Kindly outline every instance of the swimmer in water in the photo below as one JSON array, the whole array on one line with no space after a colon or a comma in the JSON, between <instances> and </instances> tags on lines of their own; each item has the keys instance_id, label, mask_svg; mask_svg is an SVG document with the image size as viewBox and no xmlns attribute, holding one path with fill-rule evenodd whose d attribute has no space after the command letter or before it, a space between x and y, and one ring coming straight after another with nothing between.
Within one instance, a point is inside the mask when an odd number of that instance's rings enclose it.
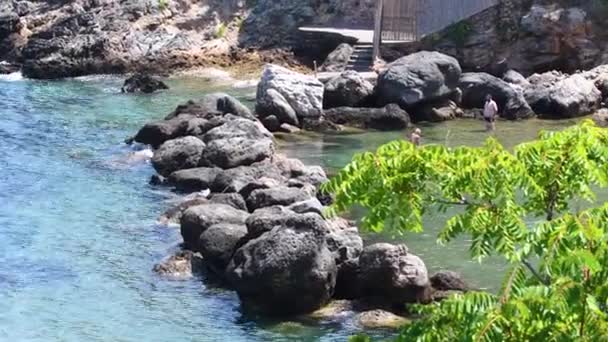
<instances>
[{"instance_id":1,"label":"swimmer in water","mask_svg":"<svg viewBox=\"0 0 608 342\"><path fill-rule=\"evenodd\" d=\"M410 142L415 145L418 146L420 145L421 137L421 130L418 128L416 128L411 134L410 138Z\"/></svg>"}]
</instances>

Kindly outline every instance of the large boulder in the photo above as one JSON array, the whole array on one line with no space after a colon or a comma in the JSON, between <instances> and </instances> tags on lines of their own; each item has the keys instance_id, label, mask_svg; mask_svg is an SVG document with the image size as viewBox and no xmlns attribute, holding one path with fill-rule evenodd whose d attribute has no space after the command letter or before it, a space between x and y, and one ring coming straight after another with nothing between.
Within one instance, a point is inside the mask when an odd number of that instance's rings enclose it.
<instances>
[{"instance_id":1,"label":"large boulder","mask_svg":"<svg viewBox=\"0 0 608 342\"><path fill-rule=\"evenodd\" d=\"M185 169L193 168L199 165L205 146L204 142L195 137L189 136L186 137L170 140L162 144L159 149L155 151L152 160L152 164L158 173L163 176L168 176L175 171Z\"/></svg>"},{"instance_id":2,"label":"large boulder","mask_svg":"<svg viewBox=\"0 0 608 342\"><path fill-rule=\"evenodd\" d=\"M454 58L438 52L421 51L398 59L388 65L386 69L379 74L376 90L379 103L383 105L395 102L405 109L418 104L448 97L454 92L461 74L461 69L458 61Z\"/></svg>"},{"instance_id":3,"label":"large boulder","mask_svg":"<svg viewBox=\"0 0 608 342\"><path fill-rule=\"evenodd\" d=\"M277 205L281 205L285 206L309 199L313 196L304 189L292 187L280 186L271 188L253 190L246 200L248 209L252 211L257 209Z\"/></svg>"},{"instance_id":4,"label":"large boulder","mask_svg":"<svg viewBox=\"0 0 608 342\"><path fill-rule=\"evenodd\" d=\"M400 304L408 302L425 302L429 300L431 294L428 273L424 262L418 257L409 253L405 245L394 245L386 243L379 243L365 247L359 258L361 289L363 296L383 299L389 303Z\"/></svg>"},{"instance_id":5,"label":"large boulder","mask_svg":"<svg viewBox=\"0 0 608 342\"><path fill-rule=\"evenodd\" d=\"M211 226L200 235L199 246L200 253L207 262L211 269L218 274L223 274L239 242L247 233L247 228L242 224L236 224L220 223Z\"/></svg>"},{"instance_id":6,"label":"large boulder","mask_svg":"<svg viewBox=\"0 0 608 342\"><path fill-rule=\"evenodd\" d=\"M486 73L463 73L459 82L459 87L462 91L462 106L469 108L484 108L485 100L486 95L490 94L496 102L498 106L500 116L510 120L528 118L534 115L534 113L526 101L522 92L506 82L496 77Z\"/></svg>"},{"instance_id":7,"label":"large boulder","mask_svg":"<svg viewBox=\"0 0 608 342\"><path fill-rule=\"evenodd\" d=\"M463 278L461 274L451 271L440 271L430 277L430 281L433 289L440 291L467 291L470 287L466 283Z\"/></svg>"},{"instance_id":8,"label":"large boulder","mask_svg":"<svg viewBox=\"0 0 608 342\"><path fill-rule=\"evenodd\" d=\"M293 211L282 206L272 206L270 207L266 207L255 210L246 220L246 224L249 240L256 238L278 226L284 226L289 219L295 215Z\"/></svg>"},{"instance_id":9,"label":"large boulder","mask_svg":"<svg viewBox=\"0 0 608 342\"><path fill-rule=\"evenodd\" d=\"M370 102L370 98L374 92L374 86L355 71L346 71L331 79L326 83L323 98L323 107L326 109L338 107L358 107Z\"/></svg>"},{"instance_id":10,"label":"large boulder","mask_svg":"<svg viewBox=\"0 0 608 342\"><path fill-rule=\"evenodd\" d=\"M144 74L135 74L129 78L125 81L121 90L124 93L137 93L139 92L148 94L160 90L170 89L166 84L159 79L150 75Z\"/></svg>"},{"instance_id":11,"label":"large boulder","mask_svg":"<svg viewBox=\"0 0 608 342\"><path fill-rule=\"evenodd\" d=\"M334 297L344 299L354 299L359 297L361 293L359 257L363 249L363 241L358 231L357 227L353 225L348 221L339 217L335 217L327 221L330 232L326 237L326 241L334 256L338 269L335 291Z\"/></svg>"},{"instance_id":12,"label":"large boulder","mask_svg":"<svg viewBox=\"0 0 608 342\"><path fill-rule=\"evenodd\" d=\"M188 115L208 119L223 116L227 114L232 114L239 117L252 120L255 120L255 118L249 109L237 99L230 95L223 93L212 93L204 96L198 101L191 100L177 107L173 112L168 115L165 119L169 119L183 115Z\"/></svg>"},{"instance_id":13,"label":"large boulder","mask_svg":"<svg viewBox=\"0 0 608 342\"><path fill-rule=\"evenodd\" d=\"M334 258L328 249L325 240L327 225L320 216L314 214L294 215L284 226L278 226L257 238L250 241L236 251L227 269L227 278L236 290L244 305L266 313L279 315L309 313L328 303L334 291L337 269Z\"/></svg>"},{"instance_id":14,"label":"large boulder","mask_svg":"<svg viewBox=\"0 0 608 342\"><path fill-rule=\"evenodd\" d=\"M329 109L325 111L325 118L335 124L344 125L367 129L390 130L399 130L408 127L410 123L410 118L408 113L395 104L389 104L382 108L363 108L341 107Z\"/></svg>"},{"instance_id":15,"label":"large boulder","mask_svg":"<svg viewBox=\"0 0 608 342\"><path fill-rule=\"evenodd\" d=\"M236 118L238 119L231 120L218 127L211 129L202 136L204 142L208 143L214 140L233 138L245 138L253 140L270 139L274 136L258 121L254 121L246 119Z\"/></svg>"},{"instance_id":16,"label":"large boulder","mask_svg":"<svg viewBox=\"0 0 608 342\"><path fill-rule=\"evenodd\" d=\"M258 85L256 100L256 112L262 117L270 115L274 115L283 123L287 123L293 125L299 125L302 119L306 119L315 120L322 116L323 110L323 95L324 87L322 83L314 77L297 73L276 65L269 64L265 68L262 74L260 83Z\"/></svg>"},{"instance_id":17,"label":"large boulder","mask_svg":"<svg viewBox=\"0 0 608 342\"><path fill-rule=\"evenodd\" d=\"M210 203L191 207L185 210L181 218L181 234L184 240L186 247L195 250L199 248L199 239L201 234L210 227L219 223L226 224L244 225L249 214L246 212L225 204Z\"/></svg>"},{"instance_id":18,"label":"large boulder","mask_svg":"<svg viewBox=\"0 0 608 342\"><path fill-rule=\"evenodd\" d=\"M235 137L215 140L208 143L202 155L201 165L212 167L219 167L225 169L234 168L240 166L247 166L264 160L270 157L274 154L274 144L272 140L268 138L262 139L250 139L242 137Z\"/></svg>"},{"instance_id":19,"label":"large boulder","mask_svg":"<svg viewBox=\"0 0 608 342\"><path fill-rule=\"evenodd\" d=\"M529 78L531 85L525 88L525 98L535 112L540 115L547 117L558 118L571 118L590 114L599 108L601 102L602 94L596 87L593 80L589 80L580 74L576 74L568 76L552 73L546 73L548 74L534 75Z\"/></svg>"},{"instance_id":20,"label":"large boulder","mask_svg":"<svg viewBox=\"0 0 608 342\"><path fill-rule=\"evenodd\" d=\"M170 174L167 180L168 184L175 186L178 191L187 192L195 192L207 189L209 189L212 183L221 171L219 168L215 168L199 167L200 168L195 168L176 171Z\"/></svg>"},{"instance_id":21,"label":"large boulder","mask_svg":"<svg viewBox=\"0 0 608 342\"><path fill-rule=\"evenodd\" d=\"M240 194L236 193L215 193L210 195L209 199L211 203L225 204L231 206L236 209L240 210L247 211L246 203L244 199Z\"/></svg>"},{"instance_id":22,"label":"large boulder","mask_svg":"<svg viewBox=\"0 0 608 342\"><path fill-rule=\"evenodd\" d=\"M354 52L354 48L350 45L346 43L342 43L334 50L329 54L319 69L320 71L327 72L341 72L345 70L351 57Z\"/></svg>"}]
</instances>

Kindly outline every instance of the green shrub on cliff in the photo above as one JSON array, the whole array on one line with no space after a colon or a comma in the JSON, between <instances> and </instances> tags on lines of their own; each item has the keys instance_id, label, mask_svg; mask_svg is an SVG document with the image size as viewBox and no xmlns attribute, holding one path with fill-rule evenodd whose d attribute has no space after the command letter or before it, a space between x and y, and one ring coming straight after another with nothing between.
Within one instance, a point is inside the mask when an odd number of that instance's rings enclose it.
<instances>
[{"instance_id":1,"label":"green shrub on cliff","mask_svg":"<svg viewBox=\"0 0 608 342\"><path fill-rule=\"evenodd\" d=\"M585 123L559 132L542 132L538 140L519 145L511 153L490 137L482 147L460 147L452 149L436 145L416 147L406 141L395 141L380 147L377 152L357 155L324 189L335 193L336 199L332 211L343 211L356 204L368 210L363 222L365 228L375 231L390 229L419 232L423 230L423 216L446 212L456 207L438 237L438 242L444 244L464 235L471 241L470 250L472 257L480 261L493 254L501 256L512 265L499 294L472 292L454 296L440 303L423 306L414 305L410 309L421 317L403 329L397 341L600 341L608 338L608 204L581 212L572 209L573 204L584 199L592 203L595 198L593 188L608 186L608 132L589 122Z\"/></svg>"},{"instance_id":2,"label":"green shrub on cliff","mask_svg":"<svg viewBox=\"0 0 608 342\"><path fill-rule=\"evenodd\" d=\"M223 22L221 22L218 26L215 33L215 38L217 39L224 38L226 34L227 30L227 27L225 23Z\"/></svg>"}]
</instances>

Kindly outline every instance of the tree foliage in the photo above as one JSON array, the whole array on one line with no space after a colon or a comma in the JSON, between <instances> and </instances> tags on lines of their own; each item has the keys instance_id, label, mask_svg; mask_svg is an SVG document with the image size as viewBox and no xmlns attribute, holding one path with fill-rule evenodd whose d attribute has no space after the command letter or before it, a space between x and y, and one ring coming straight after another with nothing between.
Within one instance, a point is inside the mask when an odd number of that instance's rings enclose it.
<instances>
[{"instance_id":1,"label":"tree foliage","mask_svg":"<svg viewBox=\"0 0 608 342\"><path fill-rule=\"evenodd\" d=\"M608 185L608 132L587 121L559 132L541 132L537 140L519 145L510 152L490 137L482 147L464 147L452 148L436 145L417 147L405 141L394 141L379 148L376 152L357 155L337 176L328 183L325 190L336 194L332 212L346 210L356 204L367 209L363 227L377 232L386 229L419 232L423 230L423 216L447 212L454 213L446 222L438 237L438 242L443 245L462 235L469 236L471 257L481 261L492 253L502 256L513 265L499 294L472 292L454 296L442 302L411 308L422 317L403 329L398 341L599 341L608 339L608 205L575 213L572 206L582 200L593 203L595 199L594 189Z\"/></svg>"}]
</instances>

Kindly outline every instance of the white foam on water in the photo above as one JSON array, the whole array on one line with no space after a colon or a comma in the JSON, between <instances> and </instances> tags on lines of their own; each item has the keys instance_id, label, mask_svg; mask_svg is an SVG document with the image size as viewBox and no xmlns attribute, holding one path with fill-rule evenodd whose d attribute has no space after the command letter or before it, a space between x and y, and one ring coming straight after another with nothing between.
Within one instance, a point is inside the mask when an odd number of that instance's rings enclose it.
<instances>
[{"instance_id":1,"label":"white foam on water","mask_svg":"<svg viewBox=\"0 0 608 342\"><path fill-rule=\"evenodd\" d=\"M20 72L15 72L13 73L0 75L0 81L12 82L19 81L23 80L24 78L21 72L19 71Z\"/></svg>"}]
</instances>

